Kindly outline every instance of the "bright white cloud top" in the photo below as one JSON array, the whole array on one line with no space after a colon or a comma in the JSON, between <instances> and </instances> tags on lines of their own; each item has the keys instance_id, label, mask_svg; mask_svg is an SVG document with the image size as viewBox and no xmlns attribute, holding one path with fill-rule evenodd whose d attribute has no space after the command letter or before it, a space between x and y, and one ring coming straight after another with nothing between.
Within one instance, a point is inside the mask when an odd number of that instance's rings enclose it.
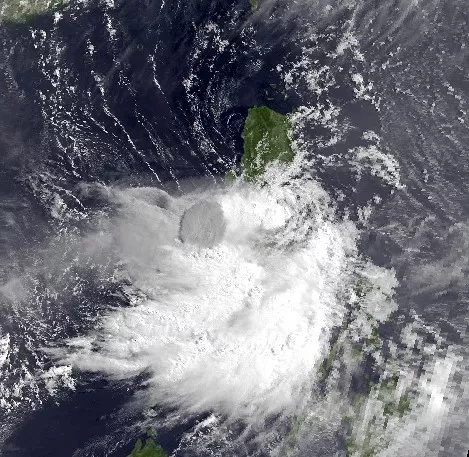
<instances>
[{"instance_id":1,"label":"bright white cloud top","mask_svg":"<svg viewBox=\"0 0 469 457\"><path fill-rule=\"evenodd\" d=\"M350 281L350 259L354 259L356 230L352 222L335 220L324 193L314 182L303 181L286 186L254 186L242 184L174 197L155 189L106 190L119 206L119 214L108 234L101 235L121 259L122 271L118 274L130 278L129 293L143 297L134 306L115 310L105 317L98 332L85 338L71 339L62 361L84 370L105 372L114 377L128 377L147 369L151 371L152 397L158 403L181 406L192 412L212 410L237 418L263 419L272 414L293 412L305 398L304 390L315 382L318 364L326 356L331 327L341 322L345 308L339 297ZM190 224L204 224L203 216L224 228L209 244L187 236ZM179 237L182 217L185 237Z\"/></svg>"}]
</instances>

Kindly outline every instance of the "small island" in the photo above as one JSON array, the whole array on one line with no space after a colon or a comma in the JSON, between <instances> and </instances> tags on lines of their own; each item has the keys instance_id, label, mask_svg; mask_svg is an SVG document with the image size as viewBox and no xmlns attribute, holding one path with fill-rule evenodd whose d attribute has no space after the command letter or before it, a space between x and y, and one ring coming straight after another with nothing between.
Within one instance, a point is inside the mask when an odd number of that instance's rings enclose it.
<instances>
[{"instance_id":1,"label":"small island","mask_svg":"<svg viewBox=\"0 0 469 457\"><path fill-rule=\"evenodd\" d=\"M158 445L150 436L145 440L145 444L141 439L138 439L132 451L128 457L168 457L167 453L163 449L160 445Z\"/></svg>"},{"instance_id":2,"label":"small island","mask_svg":"<svg viewBox=\"0 0 469 457\"><path fill-rule=\"evenodd\" d=\"M253 11L253 12L257 10L259 5L258 4L258 0L250 0L251 11Z\"/></svg>"}]
</instances>

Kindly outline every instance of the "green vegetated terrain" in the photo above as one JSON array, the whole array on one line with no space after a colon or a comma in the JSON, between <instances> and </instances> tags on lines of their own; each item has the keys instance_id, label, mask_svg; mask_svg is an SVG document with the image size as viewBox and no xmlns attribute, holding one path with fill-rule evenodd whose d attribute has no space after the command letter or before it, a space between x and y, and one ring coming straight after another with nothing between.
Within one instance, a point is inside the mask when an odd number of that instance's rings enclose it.
<instances>
[{"instance_id":1,"label":"green vegetated terrain","mask_svg":"<svg viewBox=\"0 0 469 457\"><path fill-rule=\"evenodd\" d=\"M250 2L251 9L252 11L256 11L257 10L259 5L259 1L257 0L249 0Z\"/></svg>"},{"instance_id":2,"label":"green vegetated terrain","mask_svg":"<svg viewBox=\"0 0 469 457\"><path fill-rule=\"evenodd\" d=\"M276 160L283 162L289 162L293 160L294 154L292 150L289 134L290 124L287 117L265 106L257 106L249 109L242 134L244 142L244 150L241 162L241 167L244 178L249 181L257 180L265 171L267 165Z\"/></svg>"},{"instance_id":3,"label":"green vegetated terrain","mask_svg":"<svg viewBox=\"0 0 469 457\"><path fill-rule=\"evenodd\" d=\"M362 371L373 353L382 353L384 342L380 333L380 322L367 312L363 305L364 301L373 290L372 285L364 278L360 278L353 288L352 299L348 306L350 313L345 319L335 341L331 342L331 348L318 369L318 378L320 382L328 382L329 375L333 370L333 364L337 361L339 366L344 363L353 364L357 373L362 376L365 382L360 391L355 392L350 399L349 411L343 419L344 431L344 442L347 457L370 457L377 456L387 445L387 430L391 421L395 425L396 421L405 420L406 415L411 412L413 394L409 388L404 388L402 392L397 389L400 378L399 374L391 368L394 363L389 364L386 372L381 371L378 366L366 368L366 372ZM356 337L357 321L361 321L367 330L357 342Z\"/></svg>"},{"instance_id":4,"label":"green vegetated terrain","mask_svg":"<svg viewBox=\"0 0 469 457\"><path fill-rule=\"evenodd\" d=\"M346 417L344 422L347 424L348 431L345 442L346 446L346 453L347 457L370 457L379 455L380 450L385 449L389 443L384 439L386 430L390 419L401 419L411 411L411 400L410 395L406 392L398 396L396 390L399 378L395 373L394 375L381 379L375 384L371 383L371 387L370 391L367 395L359 394L355 395L352 401L351 406L354 411L351 416ZM372 404L367 405L368 398L373 398ZM355 429L354 422L358 419L359 421L357 429ZM366 405L367 413L362 416Z\"/></svg>"},{"instance_id":5,"label":"green vegetated terrain","mask_svg":"<svg viewBox=\"0 0 469 457\"><path fill-rule=\"evenodd\" d=\"M24 24L35 18L37 16L55 11L66 6L69 0L3 0L0 4L0 21L8 23Z\"/></svg>"},{"instance_id":6,"label":"green vegetated terrain","mask_svg":"<svg viewBox=\"0 0 469 457\"><path fill-rule=\"evenodd\" d=\"M128 457L168 457L168 454L164 451L162 447L156 443L150 436L144 442L140 439L138 439L132 451Z\"/></svg>"}]
</instances>

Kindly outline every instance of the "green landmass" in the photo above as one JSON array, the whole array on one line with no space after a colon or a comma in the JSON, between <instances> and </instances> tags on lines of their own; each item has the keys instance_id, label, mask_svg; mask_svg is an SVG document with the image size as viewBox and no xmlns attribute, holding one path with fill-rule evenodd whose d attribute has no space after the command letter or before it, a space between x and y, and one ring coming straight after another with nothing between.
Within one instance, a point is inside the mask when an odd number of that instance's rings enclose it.
<instances>
[{"instance_id":1,"label":"green landmass","mask_svg":"<svg viewBox=\"0 0 469 457\"><path fill-rule=\"evenodd\" d=\"M145 440L145 444L141 439L138 439L131 453L128 457L168 457L168 454L164 451L162 447L156 443L151 437L150 437Z\"/></svg>"},{"instance_id":2,"label":"green landmass","mask_svg":"<svg viewBox=\"0 0 469 457\"><path fill-rule=\"evenodd\" d=\"M411 408L410 403L411 403L408 393L399 398L398 402L391 402L393 401L387 402L384 406L384 415L388 416L398 414L402 418L406 413L410 412Z\"/></svg>"},{"instance_id":3,"label":"green landmass","mask_svg":"<svg viewBox=\"0 0 469 457\"><path fill-rule=\"evenodd\" d=\"M259 178L265 171L267 165L276 160L283 162L289 162L293 160L294 154L292 150L289 134L290 124L287 117L265 106L257 106L249 109L242 134L244 142L244 152L241 161L241 167L244 178L249 181L253 181Z\"/></svg>"},{"instance_id":4,"label":"green landmass","mask_svg":"<svg viewBox=\"0 0 469 457\"><path fill-rule=\"evenodd\" d=\"M392 391L396 389L398 383L399 377L399 375L395 374L392 375L392 376L385 379L381 381L381 389L382 389L386 391Z\"/></svg>"},{"instance_id":5,"label":"green landmass","mask_svg":"<svg viewBox=\"0 0 469 457\"><path fill-rule=\"evenodd\" d=\"M402 418L411 411L411 398L408 392L396 398L395 392L400 375L394 374L392 376L382 379L377 383L371 386L371 390L367 395L359 394L355 395L351 402L352 414L346 417L344 421L347 431L345 439L346 453L347 457L370 457L378 454L379 449L384 448L388 443L381 441L386 429L390 418L395 417ZM368 419L362 416L363 409L370 394L373 398L381 400L367 412L373 416ZM356 434L354 423L357 419L361 437L360 441ZM365 428L364 433L360 426L365 418Z\"/></svg>"},{"instance_id":6,"label":"green landmass","mask_svg":"<svg viewBox=\"0 0 469 457\"><path fill-rule=\"evenodd\" d=\"M236 177L236 172L233 170L228 170L225 175L225 179L226 183L231 184L236 181L237 175Z\"/></svg>"},{"instance_id":7,"label":"green landmass","mask_svg":"<svg viewBox=\"0 0 469 457\"><path fill-rule=\"evenodd\" d=\"M349 410L343 421L343 438L347 457L371 457L376 456L388 445L386 433L389 422L402 419L412 410L412 394L409 390L398 396L397 389L400 377L398 373L394 372L384 374L377 370L373 370L373 374L360 374L367 361L367 357L383 348L383 342L380 332L380 322L367 312L363 305L364 301L373 288L366 278L360 278L354 285L348 304L349 312L345 318L336 341L331 347L329 353L320 366L318 372L320 381L328 380L335 360L341 361L341 357L350 355L356 365L357 373L363 376L366 384L362 390L351 396ZM358 340L354 332L353 322L360 324L362 322L367 335L363 334ZM397 320L396 314L390 319Z\"/></svg>"},{"instance_id":8,"label":"green landmass","mask_svg":"<svg viewBox=\"0 0 469 457\"><path fill-rule=\"evenodd\" d=\"M257 10L259 5L259 1L257 0L249 0L251 8L251 11L255 11Z\"/></svg>"},{"instance_id":9,"label":"green landmass","mask_svg":"<svg viewBox=\"0 0 469 457\"><path fill-rule=\"evenodd\" d=\"M0 22L23 24L27 23L39 15L53 12L66 6L69 0L2 0L0 8Z\"/></svg>"},{"instance_id":10,"label":"green landmass","mask_svg":"<svg viewBox=\"0 0 469 457\"><path fill-rule=\"evenodd\" d=\"M381 346L381 339L378 330L376 326L372 325L372 329L371 336L365 340L365 344L368 346L372 346L377 347Z\"/></svg>"},{"instance_id":11,"label":"green landmass","mask_svg":"<svg viewBox=\"0 0 469 457\"><path fill-rule=\"evenodd\" d=\"M336 358L337 353L339 348L339 345L337 341L336 343L334 343L327 357L323 362L319 368L318 372L320 379L324 380L329 374L331 370L332 366L333 363Z\"/></svg>"},{"instance_id":12,"label":"green landmass","mask_svg":"<svg viewBox=\"0 0 469 457\"><path fill-rule=\"evenodd\" d=\"M368 281L363 278L360 278L356 283L354 289L354 291L358 298L362 298L368 293L372 290L372 286Z\"/></svg>"}]
</instances>

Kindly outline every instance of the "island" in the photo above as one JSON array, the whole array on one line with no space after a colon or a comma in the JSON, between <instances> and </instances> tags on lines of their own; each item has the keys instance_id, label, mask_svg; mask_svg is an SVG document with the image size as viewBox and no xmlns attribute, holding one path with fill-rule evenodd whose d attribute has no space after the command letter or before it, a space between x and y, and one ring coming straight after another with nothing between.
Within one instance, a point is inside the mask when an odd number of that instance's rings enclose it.
<instances>
[{"instance_id":1,"label":"island","mask_svg":"<svg viewBox=\"0 0 469 457\"><path fill-rule=\"evenodd\" d=\"M168 454L164 451L162 447L155 442L152 437L147 437L144 443L141 438L137 440L133 450L128 457L168 457Z\"/></svg>"},{"instance_id":2,"label":"island","mask_svg":"<svg viewBox=\"0 0 469 457\"><path fill-rule=\"evenodd\" d=\"M258 0L250 0L251 11L255 12L258 8Z\"/></svg>"},{"instance_id":3,"label":"island","mask_svg":"<svg viewBox=\"0 0 469 457\"><path fill-rule=\"evenodd\" d=\"M248 181L252 181L256 180L263 175L268 164L275 161L284 162L291 162L294 157L289 134L290 124L288 117L271 109L266 106L257 106L249 109L247 117L244 124L242 135L244 142L244 149L241 161L241 170L244 178Z\"/></svg>"},{"instance_id":4,"label":"island","mask_svg":"<svg viewBox=\"0 0 469 457\"><path fill-rule=\"evenodd\" d=\"M4 0L0 8L0 22L18 24L26 24L36 17L40 15L54 12L64 7L68 4L68 0Z\"/></svg>"}]
</instances>

